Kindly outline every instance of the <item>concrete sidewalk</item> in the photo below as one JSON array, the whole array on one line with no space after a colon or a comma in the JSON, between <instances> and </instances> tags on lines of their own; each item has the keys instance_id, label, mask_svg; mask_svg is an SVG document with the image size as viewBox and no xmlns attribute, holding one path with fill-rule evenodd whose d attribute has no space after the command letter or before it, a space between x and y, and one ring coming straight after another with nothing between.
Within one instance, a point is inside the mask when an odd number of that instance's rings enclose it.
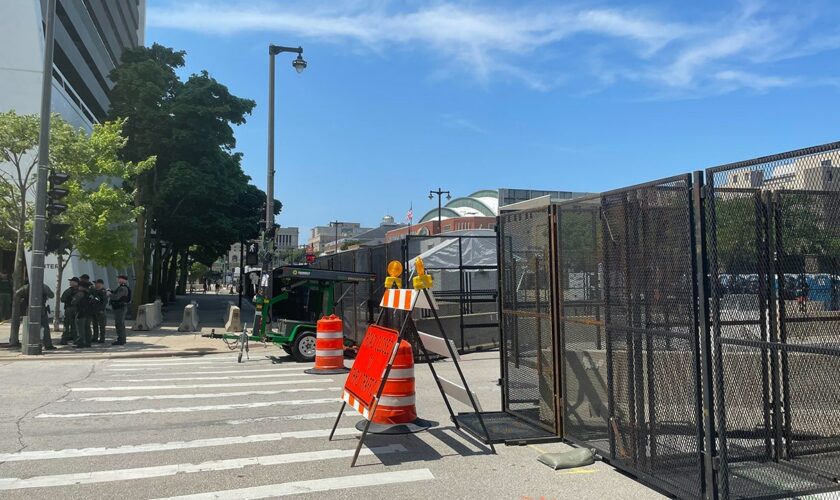
<instances>
[{"instance_id":1,"label":"concrete sidewalk","mask_svg":"<svg viewBox=\"0 0 840 500\"><path fill-rule=\"evenodd\" d=\"M52 337L56 350L44 351L42 356L22 356L19 347L9 347L10 323L6 322L0 324L0 361L29 360L88 359L184 356L198 356L231 352L222 339L211 339L202 337L201 333L220 332L224 329L224 312L229 301L237 305L238 295L208 293L181 296L164 308L164 316L162 325L150 331L132 331L133 320L127 320L127 343L122 346L112 346L111 343L115 338L112 315L108 315L106 342L102 344L93 343L91 348L79 349L72 345L58 345L62 332L52 331ZM177 328L181 321L184 307L192 301L197 301L201 332L178 332ZM248 301L243 299L242 321L251 323L255 309Z\"/></svg>"}]
</instances>

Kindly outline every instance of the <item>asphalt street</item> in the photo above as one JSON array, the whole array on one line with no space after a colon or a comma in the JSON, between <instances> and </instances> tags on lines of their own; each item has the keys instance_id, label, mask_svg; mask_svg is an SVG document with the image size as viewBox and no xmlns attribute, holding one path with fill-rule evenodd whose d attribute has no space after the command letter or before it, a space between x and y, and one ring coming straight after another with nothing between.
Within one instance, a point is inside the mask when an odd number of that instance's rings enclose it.
<instances>
[{"instance_id":1,"label":"asphalt street","mask_svg":"<svg viewBox=\"0 0 840 500\"><path fill-rule=\"evenodd\" d=\"M601 462L576 470L553 471L535 460L541 452L569 449L561 443L514 447L497 446L498 454L453 427L427 366L417 365L417 405L420 416L440 424L417 435L370 437L355 469L349 466L359 433L354 426L361 418L353 410L346 410L334 441L326 439L337 413L345 375L309 375L302 372L311 365L295 363L276 347L252 346L250 361L238 365L235 353L187 358L169 358L0 362L0 499L118 498L122 500L181 497L196 498L269 498L292 495L308 498L388 499L393 498L429 498L460 499L663 498L659 494ZM499 408L498 360L494 352L464 356L463 367L485 410ZM455 379L453 363L444 360L435 365L444 377Z\"/></svg>"}]
</instances>

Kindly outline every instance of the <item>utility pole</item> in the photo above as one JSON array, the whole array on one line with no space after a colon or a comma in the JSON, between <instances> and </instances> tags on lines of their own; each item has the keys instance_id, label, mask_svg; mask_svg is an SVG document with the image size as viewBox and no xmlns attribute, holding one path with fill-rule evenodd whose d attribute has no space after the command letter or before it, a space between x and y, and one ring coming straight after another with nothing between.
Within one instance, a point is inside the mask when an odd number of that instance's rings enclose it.
<instances>
[{"instance_id":1,"label":"utility pole","mask_svg":"<svg viewBox=\"0 0 840 500\"><path fill-rule=\"evenodd\" d=\"M239 270L239 275L238 298L238 306L241 312L242 304L242 299L244 283L243 279L244 273L244 245L245 243L240 234L240 247Z\"/></svg>"},{"instance_id":2,"label":"utility pole","mask_svg":"<svg viewBox=\"0 0 840 500\"><path fill-rule=\"evenodd\" d=\"M450 191L444 191L439 187L437 191L429 191L429 199L433 199L434 195L437 195L438 199L438 221L437 234L440 234L442 232L442 228L441 224L442 218L441 213L442 207L442 203L441 199L443 194L446 194L447 200L451 199Z\"/></svg>"},{"instance_id":3,"label":"utility pole","mask_svg":"<svg viewBox=\"0 0 840 500\"><path fill-rule=\"evenodd\" d=\"M48 0L45 23L44 59L42 81L42 96L40 114L39 150L31 266L29 293L29 325L23 336L21 350L24 355L42 355L40 340L43 304L44 269L45 253L45 237L47 190L49 171L49 148L54 32L54 26L56 7L56 0Z\"/></svg>"}]
</instances>

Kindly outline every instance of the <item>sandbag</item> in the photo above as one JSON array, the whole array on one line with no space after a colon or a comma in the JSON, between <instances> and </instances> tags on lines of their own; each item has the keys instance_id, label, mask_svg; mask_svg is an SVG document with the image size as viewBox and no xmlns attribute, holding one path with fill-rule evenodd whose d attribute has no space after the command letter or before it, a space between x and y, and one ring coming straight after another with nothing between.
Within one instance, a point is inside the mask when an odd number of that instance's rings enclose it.
<instances>
[{"instance_id":1,"label":"sandbag","mask_svg":"<svg viewBox=\"0 0 840 500\"><path fill-rule=\"evenodd\" d=\"M587 466L593 464L595 459L595 453L593 449L580 448L576 448L569 451L560 453L545 453L537 457L538 461L550 467L554 470L573 468Z\"/></svg>"}]
</instances>

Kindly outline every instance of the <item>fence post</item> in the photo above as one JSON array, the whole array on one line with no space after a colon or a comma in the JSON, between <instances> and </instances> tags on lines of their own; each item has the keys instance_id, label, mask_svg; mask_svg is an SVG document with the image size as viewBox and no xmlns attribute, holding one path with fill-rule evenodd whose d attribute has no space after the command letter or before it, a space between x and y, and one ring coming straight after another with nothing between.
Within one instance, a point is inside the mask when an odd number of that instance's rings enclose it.
<instances>
[{"instance_id":1,"label":"fence post","mask_svg":"<svg viewBox=\"0 0 840 500\"><path fill-rule=\"evenodd\" d=\"M703 183L703 173L695 170L693 177L691 198L693 203L692 218L693 233L692 238L695 270L694 283L698 306L695 312L695 323L699 342L695 342L695 362L697 369L696 375L702 380L702 392L699 383L695 384L697 388L697 396L703 398L698 403L698 426L704 442L698 442L698 447L701 451L705 448L703 455L701 484L706 499L718 499L717 454L715 436L716 432L714 415L712 371L712 348L711 329L709 324L710 314L710 288L708 268L706 236L705 191Z\"/></svg>"}]
</instances>

